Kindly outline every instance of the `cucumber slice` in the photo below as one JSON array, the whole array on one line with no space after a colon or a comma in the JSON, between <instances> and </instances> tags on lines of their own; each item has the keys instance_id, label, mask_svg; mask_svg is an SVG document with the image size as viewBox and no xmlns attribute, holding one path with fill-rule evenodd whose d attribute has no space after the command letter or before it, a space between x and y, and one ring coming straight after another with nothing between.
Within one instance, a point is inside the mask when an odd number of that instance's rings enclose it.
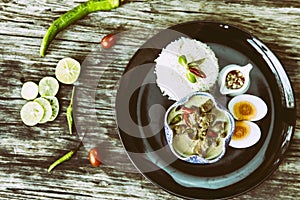
<instances>
[{"instance_id":1,"label":"cucumber slice","mask_svg":"<svg viewBox=\"0 0 300 200\"><path fill-rule=\"evenodd\" d=\"M23 105L22 110L21 108L20 114L21 118L24 123L25 124L29 126L33 126L40 122L44 115L44 110L42 106L39 103L30 101Z\"/></svg>"},{"instance_id":2,"label":"cucumber slice","mask_svg":"<svg viewBox=\"0 0 300 200\"><path fill-rule=\"evenodd\" d=\"M59 84L57 80L53 77L50 77L48 76L41 79L38 86L39 92L42 97L45 96L55 96L57 93L59 89Z\"/></svg>"},{"instance_id":3,"label":"cucumber slice","mask_svg":"<svg viewBox=\"0 0 300 200\"><path fill-rule=\"evenodd\" d=\"M35 99L38 95L38 85L35 83L31 81L29 81L24 83L21 90L21 94L22 98L26 99L27 100L31 100Z\"/></svg>"},{"instance_id":4,"label":"cucumber slice","mask_svg":"<svg viewBox=\"0 0 300 200\"><path fill-rule=\"evenodd\" d=\"M52 108L52 114L49 120L50 121L56 120L54 119L58 116L59 110L59 102L57 98L53 96L45 96L44 98L48 100L49 101Z\"/></svg>"},{"instance_id":5,"label":"cucumber slice","mask_svg":"<svg viewBox=\"0 0 300 200\"><path fill-rule=\"evenodd\" d=\"M38 123L45 123L50 120L50 119L52 115L52 107L49 101L46 99L42 97L40 97L34 100L34 102L36 102L40 104L43 108L44 110L44 114L42 118Z\"/></svg>"},{"instance_id":6,"label":"cucumber slice","mask_svg":"<svg viewBox=\"0 0 300 200\"><path fill-rule=\"evenodd\" d=\"M60 60L57 65L55 71L55 75L58 80L62 83L67 84L72 84L78 79L80 72L81 68L80 63L76 60L72 58L67 57Z\"/></svg>"}]
</instances>

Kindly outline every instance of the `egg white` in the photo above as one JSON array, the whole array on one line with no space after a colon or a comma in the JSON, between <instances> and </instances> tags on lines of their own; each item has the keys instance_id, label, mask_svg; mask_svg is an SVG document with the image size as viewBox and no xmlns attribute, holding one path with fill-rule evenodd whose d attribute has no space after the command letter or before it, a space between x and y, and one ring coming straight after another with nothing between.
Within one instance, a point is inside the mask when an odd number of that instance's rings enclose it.
<instances>
[{"instance_id":1,"label":"egg white","mask_svg":"<svg viewBox=\"0 0 300 200\"><path fill-rule=\"evenodd\" d=\"M234 105L239 102L246 101L251 102L249 103L253 104L256 109L256 115L251 119L248 121L258 121L265 117L267 113L268 109L266 103L260 98L256 96L248 94L244 94L235 97L230 100L228 104L228 108L231 113L234 117L234 118L238 120L237 116L235 116L233 109Z\"/></svg>"},{"instance_id":2,"label":"egg white","mask_svg":"<svg viewBox=\"0 0 300 200\"><path fill-rule=\"evenodd\" d=\"M234 140L232 136L229 146L236 148L246 148L252 146L258 142L261 136L261 131L258 125L252 122L248 121L242 121L245 123L250 127L250 133L245 138L237 140Z\"/></svg>"}]
</instances>

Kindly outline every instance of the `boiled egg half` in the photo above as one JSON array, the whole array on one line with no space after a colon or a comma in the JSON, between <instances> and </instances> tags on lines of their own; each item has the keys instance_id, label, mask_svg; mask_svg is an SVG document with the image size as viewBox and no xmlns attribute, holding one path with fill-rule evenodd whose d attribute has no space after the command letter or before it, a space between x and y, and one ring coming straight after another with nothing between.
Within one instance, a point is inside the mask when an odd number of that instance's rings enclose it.
<instances>
[{"instance_id":1,"label":"boiled egg half","mask_svg":"<svg viewBox=\"0 0 300 200\"><path fill-rule=\"evenodd\" d=\"M259 126L256 124L252 122L248 121L236 121L235 125L235 129L230 141L229 146L236 148L246 148L251 146L257 143L259 140L261 136L261 132Z\"/></svg>"},{"instance_id":2,"label":"boiled egg half","mask_svg":"<svg viewBox=\"0 0 300 200\"><path fill-rule=\"evenodd\" d=\"M235 125L235 129L230 141L229 146L236 148L246 148L251 146L257 143L261 136L261 131L258 125L253 122L260 120L266 116L268 109L266 103L260 98L256 96L248 94L244 94L235 97L228 103L228 108L231 113L236 120Z\"/></svg>"},{"instance_id":3,"label":"boiled egg half","mask_svg":"<svg viewBox=\"0 0 300 200\"><path fill-rule=\"evenodd\" d=\"M242 95L237 96L230 100L228 107L229 110L236 120L259 121L257 120L259 120L263 118L267 113L268 108L267 107L266 103L260 98L256 96L248 94L244 94Z\"/></svg>"}]
</instances>

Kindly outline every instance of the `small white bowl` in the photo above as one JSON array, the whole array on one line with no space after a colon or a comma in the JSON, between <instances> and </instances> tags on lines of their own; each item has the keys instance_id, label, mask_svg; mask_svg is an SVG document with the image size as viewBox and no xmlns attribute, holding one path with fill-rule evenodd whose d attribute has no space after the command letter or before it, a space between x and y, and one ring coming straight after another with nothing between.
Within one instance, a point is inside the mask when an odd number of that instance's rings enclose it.
<instances>
[{"instance_id":1,"label":"small white bowl","mask_svg":"<svg viewBox=\"0 0 300 200\"><path fill-rule=\"evenodd\" d=\"M252 70L253 67L250 63L244 66L240 66L235 64L232 64L228 65L222 69L219 75L218 82L220 86L220 93L224 95L236 96L244 93L249 89L250 83L250 77L249 75L251 70ZM244 82L241 88L235 89L227 88L226 83L226 78L229 73L233 71L237 71L241 72L244 78Z\"/></svg>"},{"instance_id":2,"label":"small white bowl","mask_svg":"<svg viewBox=\"0 0 300 200\"><path fill-rule=\"evenodd\" d=\"M234 131L235 125L234 119L230 113L222 106L216 102L215 98L211 94L204 92L195 92L191 94L178 101L169 107L165 115L164 120L164 127L166 139L169 146L172 152L175 156L181 160L191 163L198 164L209 164L214 163L220 160L224 156L227 147L230 141L232 135ZM216 116L213 123L221 121L226 122L226 136L221 138L220 146L221 150L218 155L211 158L207 159L197 154L189 155L185 156L177 152L174 148L173 143L173 139L175 135L172 129L168 123L169 119L168 118L170 111L174 112L173 108L177 108L183 105L189 105L190 101L189 100L194 96L202 96L211 99L214 104L214 108L213 108L212 112L215 112Z\"/></svg>"}]
</instances>

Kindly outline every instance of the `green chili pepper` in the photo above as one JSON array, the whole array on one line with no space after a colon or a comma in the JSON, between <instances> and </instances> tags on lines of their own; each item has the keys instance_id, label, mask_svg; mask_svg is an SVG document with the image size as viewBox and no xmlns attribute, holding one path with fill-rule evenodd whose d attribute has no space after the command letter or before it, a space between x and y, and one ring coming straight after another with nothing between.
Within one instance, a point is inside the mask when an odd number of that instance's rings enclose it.
<instances>
[{"instance_id":1,"label":"green chili pepper","mask_svg":"<svg viewBox=\"0 0 300 200\"><path fill-rule=\"evenodd\" d=\"M43 38L40 48L40 56L44 57L47 49L50 44L50 43L60 31L61 31L78 20L84 17L88 14L92 12L94 12L102 10L110 10L115 8L118 7L123 0L90 0L86 2L79 5L66 13L62 15L51 24Z\"/></svg>"},{"instance_id":2,"label":"green chili pepper","mask_svg":"<svg viewBox=\"0 0 300 200\"><path fill-rule=\"evenodd\" d=\"M191 72L187 72L186 75L187 79L192 83L195 83L196 82L196 78L195 77Z\"/></svg>"},{"instance_id":3,"label":"green chili pepper","mask_svg":"<svg viewBox=\"0 0 300 200\"><path fill-rule=\"evenodd\" d=\"M52 170L53 169L58 165L64 162L65 161L69 160L73 155L75 151L72 150L70 151L66 154L64 155L53 163L52 163L48 169L48 172L51 172Z\"/></svg>"},{"instance_id":4,"label":"green chili pepper","mask_svg":"<svg viewBox=\"0 0 300 200\"><path fill-rule=\"evenodd\" d=\"M74 85L72 92L70 103L68 107L67 106L66 114L68 125L70 134L72 135L73 118L73 102L75 87Z\"/></svg>"},{"instance_id":5,"label":"green chili pepper","mask_svg":"<svg viewBox=\"0 0 300 200\"><path fill-rule=\"evenodd\" d=\"M179 122L180 122L182 118L182 114L178 114L171 120L170 125L174 125Z\"/></svg>"},{"instance_id":6,"label":"green chili pepper","mask_svg":"<svg viewBox=\"0 0 300 200\"><path fill-rule=\"evenodd\" d=\"M83 137L78 146L74 149L70 151L58 159L50 165L47 171L50 172L58 165L68 160L79 150L82 145L83 147L83 142L85 135L83 135Z\"/></svg>"},{"instance_id":7,"label":"green chili pepper","mask_svg":"<svg viewBox=\"0 0 300 200\"><path fill-rule=\"evenodd\" d=\"M188 63L187 62L186 56L182 55L180 56L179 56L178 60L179 64L186 67Z\"/></svg>"}]
</instances>

